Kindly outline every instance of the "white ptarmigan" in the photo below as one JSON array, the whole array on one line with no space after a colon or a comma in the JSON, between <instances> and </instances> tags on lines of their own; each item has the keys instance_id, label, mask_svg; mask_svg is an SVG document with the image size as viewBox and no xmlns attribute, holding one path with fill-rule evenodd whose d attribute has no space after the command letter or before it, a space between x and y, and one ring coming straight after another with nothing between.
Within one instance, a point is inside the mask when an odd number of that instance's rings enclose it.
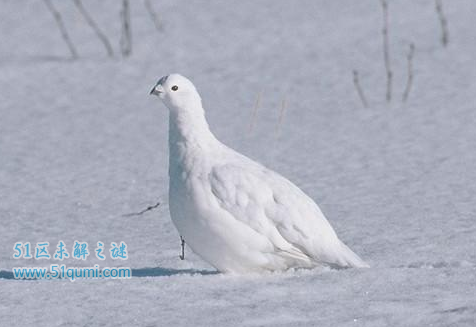
<instances>
[{"instance_id":1,"label":"white ptarmigan","mask_svg":"<svg viewBox=\"0 0 476 327\"><path fill-rule=\"evenodd\" d=\"M337 268L354 267L369 267L364 261L341 242L315 202L296 186L284 177L224 145L209 130L200 96L191 81L178 74L172 74L161 78L150 93L158 95L169 110L169 207L172 221L191 249L209 263L222 272L238 273L286 270L292 268L328 266Z\"/></svg>"}]
</instances>

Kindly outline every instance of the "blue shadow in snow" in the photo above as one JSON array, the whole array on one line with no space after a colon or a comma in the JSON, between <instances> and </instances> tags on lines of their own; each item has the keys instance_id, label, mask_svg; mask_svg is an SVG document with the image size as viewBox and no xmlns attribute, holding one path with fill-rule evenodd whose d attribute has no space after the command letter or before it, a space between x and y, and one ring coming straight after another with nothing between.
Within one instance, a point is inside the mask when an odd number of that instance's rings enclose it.
<instances>
[{"instance_id":1,"label":"blue shadow in snow","mask_svg":"<svg viewBox=\"0 0 476 327\"><path fill-rule=\"evenodd\" d=\"M149 267L146 268L131 269L131 273L132 277L161 277L179 275L215 275L220 273L217 271L203 270L189 269L178 269L159 267ZM17 280L39 280L35 278L29 279L15 279L12 271L4 270L0 270L0 279Z\"/></svg>"},{"instance_id":2,"label":"blue shadow in snow","mask_svg":"<svg viewBox=\"0 0 476 327\"><path fill-rule=\"evenodd\" d=\"M148 267L150 268L145 268L131 269L132 277L157 277L164 276L185 275L215 275L220 273L217 271L206 270L186 269L178 269L159 267Z\"/></svg>"},{"instance_id":3,"label":"blue shadow in snow","mask_svg":"<svg viewBox=\"0 0 476 327\"><path fill-rule=\"evenodd\" d=\"M0 279L14 279L14 277L12 271L10 271L0 270Z\"/></svg>"}]
</instances>

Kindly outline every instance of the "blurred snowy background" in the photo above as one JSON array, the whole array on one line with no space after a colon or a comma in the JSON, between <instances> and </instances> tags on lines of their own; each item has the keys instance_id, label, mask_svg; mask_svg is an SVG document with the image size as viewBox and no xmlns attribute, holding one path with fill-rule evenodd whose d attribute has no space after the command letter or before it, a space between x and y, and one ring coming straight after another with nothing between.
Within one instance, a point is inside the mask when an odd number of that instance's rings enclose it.
<instances>
[{"instance_id":1,"label":"blurred snowy background","mask_svg":"<svg viewBox=\"0 0 476 327\"><path fill-rule=\"evenodd\" d=\"M0 326L476 326L476 143L476 2L472 0L443 1L443 14L448 24L448 45L442 45L442 25L433 0L388 0L388 53L392 77L392 100L387 102L382 28L384 17L380 0L235 1L176 1L170 0L130 1L131 53L123 36L124 55L120 53L123 1L98 0L0 0ZM159 77L175 71L190 77L202 95L212 130L227 144L287 176L317 201L342 240L373 266L367 270L323 271L315 270L256 276L229 276L210 273L214 270L188 251L186 261L179 261L179 238L169 219L167 204L167 109L148 93ZM13 260L13 243L50 241L50 254L61 239L70 249L74 240L109 243L123 241L128 244L129 260L102 262L90 256L87 261L66 260L66 266L131 266L135 277L129 280L24 281L12 279L11 268L21 266L48 266L55 261ZM88 12L114 50L112 59L81 13L78 3ZM48 5L58 11L78 56L73 59ZM411 43L415 44L412 87L407 102L401 101L408 79L408 54ZM354 69L369 107L364 108L353 79ZM159 202L161 207L139 216L124 216Z\"/></svg>"}]
</instances>

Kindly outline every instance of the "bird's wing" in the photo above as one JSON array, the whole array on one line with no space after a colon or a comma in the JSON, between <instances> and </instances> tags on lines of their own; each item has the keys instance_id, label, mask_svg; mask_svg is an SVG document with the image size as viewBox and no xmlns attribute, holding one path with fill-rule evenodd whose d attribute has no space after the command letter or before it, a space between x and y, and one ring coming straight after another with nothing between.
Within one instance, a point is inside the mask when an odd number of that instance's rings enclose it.
<instances>
[{"instance_id":1,"label":"bird's wing","mask_svg":"<svg viewBox=\"0 0 476 327\"><path fill-rule=\"evenodd\" d=\"M310 198L296 186L280 175L254 162L247 162L243 164L237 163L215 166L211 171L209 177L212 193L221 207L228 212L237 220L247 225L260 234L268 238L275 248L296 259L307 261L335 264L335 251L341 244L332 228L314 201Z\"/></svg>"}]
</instances>

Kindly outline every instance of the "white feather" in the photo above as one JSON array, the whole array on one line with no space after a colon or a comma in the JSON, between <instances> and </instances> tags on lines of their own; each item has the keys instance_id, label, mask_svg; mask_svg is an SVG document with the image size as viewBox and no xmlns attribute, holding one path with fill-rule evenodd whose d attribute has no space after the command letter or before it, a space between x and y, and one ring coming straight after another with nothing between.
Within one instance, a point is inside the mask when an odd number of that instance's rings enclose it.
<instances>
[{"instance_id":1,"label":"white feather","mask_svg":"<svg viewBox=\"0 0 476 327\"><path fill-rule=\"evenodd\" d=\"M169 142L169 202L172 221L191 249L220 271L240 273L253 271L280 270L301 267L329 266L336 267L367 267L369 266L339 240L331 226L313 200L287 179L229 148L217 140L209 129L199 95L192 83L183 76L173 74L162 78L151 92L160 96L170 111Z\"/></svg>"}]
</instances>

